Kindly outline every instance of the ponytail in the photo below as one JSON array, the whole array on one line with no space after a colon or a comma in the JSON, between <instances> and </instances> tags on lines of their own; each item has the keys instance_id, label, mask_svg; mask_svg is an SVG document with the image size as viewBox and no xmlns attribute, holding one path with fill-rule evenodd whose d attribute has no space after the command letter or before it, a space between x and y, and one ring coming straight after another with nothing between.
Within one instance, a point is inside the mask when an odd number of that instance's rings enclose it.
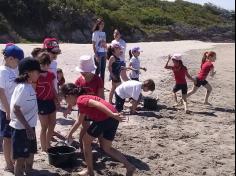
<instances>
[{"instance_id":1,"label":"ponytail","mask_svg":"<svg viewBox=\"0 0 236 176\"><path fill-rule=\"evenodd\" d=\"M85 94L86 92L84 88L78 87L74 84L73 83L69 83L64 85L61 87L61 94L65 97L68 95L80 96Z\"/></svg>"},{"instance_id":2,"label":"ponytail","mask_svg":"<svg viewBox=\"0 0 236 176\"><path fill-rule=\"evenodd\" d=\"M213 57L217 54L213 51L209 51L211 52L205 52L203 56L201 64L201 69L202 67L202 66L206 61L208 59L211 57Z\"/></svg>"},{"instance_id":3,"label":"ponytail","mask_svg":"<svg viewBox=\"0 0 236 176\"><path fill-rule=\"evenodd\" d=\"M130 59L133 57L132 50L129 50L129 55Z\"/></svg>"},{"instance_id":4,"label":"ponytail","mask_svg":"<svg viewBox=\"0 0 236 176\"><path fill-rule=\"evenodd\" d=\"M15 83L19 84L22 83L26 83L27 82L29 77L27 73L24 74L19 76L15 79Z\"/></svg>"}]
</instances>

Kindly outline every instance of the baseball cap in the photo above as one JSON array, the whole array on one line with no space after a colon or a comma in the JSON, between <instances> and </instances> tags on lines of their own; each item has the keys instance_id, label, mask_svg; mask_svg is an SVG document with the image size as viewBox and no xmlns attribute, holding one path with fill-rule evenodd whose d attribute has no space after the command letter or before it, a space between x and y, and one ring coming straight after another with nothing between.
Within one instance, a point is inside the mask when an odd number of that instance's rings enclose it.
<instances>
[{"instance_id":1,"label":"baseball cap","mask_svg":"<svg viewBox=\"0 0 236 176\"><path fill-rule=\"evenodd\" d=\"M57 39L55 38L46 38L44 39L43 48L45 48L50 52L57 54L61 54L61 49L59 47L59 43Z\"/></svg>"},{"instance_id":2,"label":"baseball cap","mask_svg":"<svg viewBox=\"0 0 236 176\"><path fill-rule=\"evenodd\" d=\"M111 43L111 47L114 48L119 48L124 49L124 47L119 43L120 42L114 41Z\"/></svg>"},{"instance_id":3,"label":"baseball cap","mask_svg":"<svg viewBox=\"0 0 236 176\"><path fill-rule=\"evenodd\" d=\"M17 46L13 44L7 44L4 50L3 51L3 55L6 57L13 57L19 60L22 60L24 57L24 53L22 49Z\"/></svg>"},{"instance_id":4,"label":"baseball cap","mask_svg":"<svg viewBox=\"0 0 236 176\"><path fill-rule=\"evenodd\" d=\"M133 52L142 52L141 48L139 47L134 47L130 50Z\"/></svg>"},{"instance_id":5,"label":"baseball cap","mask_svg":"<svg viewBox=\"0 0 236 176\"><path fill-rule=\"evenodd\" d=\"M182 59L182 55L178 53L174 54L173 54L171 58L172 60L181 61Z\"/></svg>"},{"instance_id":6,"label":"baseball cap","mask_svg":"<svg viewBox=\"0 0 236 176\"><path fill-rule=\"evenodd\" d=\"M39 62L35 59L31 58L33 57L28 57L23 59L22 59L19 64L18 67L19 71L19 75L22 75L29 71L33 71L37 70L37 71L41 72L40 66Z\"/></svg>"}]
</instances>

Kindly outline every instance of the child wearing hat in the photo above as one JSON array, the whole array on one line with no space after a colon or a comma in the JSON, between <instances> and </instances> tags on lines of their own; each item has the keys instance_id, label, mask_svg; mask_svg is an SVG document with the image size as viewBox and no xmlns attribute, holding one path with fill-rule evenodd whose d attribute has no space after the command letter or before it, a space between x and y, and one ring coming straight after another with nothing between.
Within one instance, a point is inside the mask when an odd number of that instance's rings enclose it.
<instances>
[{"instance_id":1,"label":"child wearing hat","mask_svg":"<svg viewBox=\"0 0 236 176\"><path fill-rule=\"evenodd\" d=\"M182 55L180 54L174 54L173 56L169 56L168 60L165 66L165 69L173 70L174 76L176 83L173 89L174 99L176 103L176 105L178 105L177 96L177 94L175 94L179 91L182 91L182 100L184 105L185 111L186 113L190 113L189 112L187 105L187 96L188 88L186 79L186 75L191 81L195 82L195 81L190 75L188 72L188 71L187 67L184 66L182 60ZM170 66L168 65L170 60L174 61L173 62L173 66Z\"/></svg>"},{"instance_id":2,"label":"child wearing hat","mask_svg":"<svg viewBox=\"0 0 236 176\"><path fill-rule=\"evenodd\" d=\"M14 91L11 99L10 108L10 116L11 118L10 125L13 129L12 130L12 145L13 153L12 155L15 162L14 175L19 176L23 176L25 172L27 176L32 169L33 165L34 155L37 151L37 143L36 138L35 129L37 122L38 112L37 99L35 90L33 86L37 83L39 76L40 71L41 71L39 62L32 58L26 58L21 60L18 67L19 71L19 76L14 80L17 84Z\"/></svg>"},{"instance_id":3,"label":"child wearing hat","mask_svg":"<svg viewBox=\"0 0 236 176\"><path fill-rule=\"evenodd\" d=\"M75 85L84 89L86 94L88 95L92 95L97 96L101 98L104 98L104 89L103 82L102 78L101 78L95 74L96 66L92 57L88 55L83 55L85 56L81 56L79 60L79 66L76 67L76 69L79 73L80 71L81 76L76 80ZM81 150L82 148L83 150L82 139L86 132L90 124L88 121L84 121L82 125L82 128L80 134L80 138Z\"/></svg>"},{"instance_id":4,"label":"child wearing hat","mask_svg":"<svg viewBox=\"0 0 236 176\"><path fill-rule=\"evenodd\" d=\"M73 106L77 105L80 111L78 118L73 126L69 132L68 139L71 139L73 134L85 120L85 117L89 117L93 122L87 130L85 135L83 138L84 152L85 160L88 167L77 175L87 176L88 175L93 176L94 172L93 159L91 146L93 141L97 138L100 138L100 143L103 150L110 156L116 160L124 164L127 171L126 176L133 176L135 171L135 167L129 162L121 152L112 147L112 142L114 141L117 130L120 122L124 121L126 119L121 115L120 115L112 105L101 98L96 96L89 95L85 95L85 90L73 84L65 84L62 88L62 93L67 103Z\"/></svg>"},{"instance_id":5,"label":"child wearing hat","mask_svg":"<svg viewBox=\"0 0 236 176\"><path fill-rule=\"evenodd\" d=\"M125 101L126 98L130 99L131 97L133 100L131 109L131 113L136 113L136 110L139 102L141 98L141 94L143 90L145 92L152 91L152 93L155 89L155 84L153 80L150 79L143 82L143 83L138 81L132 80L127 81L122 83L121 85L116 88L115 92L116 102L115 101L117 111L120 112L124 109L124 105Z\"/></svg>"},{"instance_id":6,"label":"child wearing hat","mask_svg":"<svg viewBox=\"0 0 236 176\"><path fill-rule=\"evenodd\" d=\"M51 63L50 56L46 53L41 53L38 57L38 61L39 61L42 72L41 72L38 80L36 86L38 109L39 118L41 125L40 139L42 151L46 151L50 148L50 144L53 134L56 123L56 102L57 104L56 93L57 95L54 85L54 81L56 78L54 74L48 70Z\"/></svg>"},{"instance_id":7,"label":"child wearing hat","mask_svg":"<svg viewBox=\"0 0 236 176\"><path fill-rule=\"evenodd\" d=\"M129 51L130 59L129 69L132 70L130 74L130 79L133 80L139 81L140 71L140 70L144 70L146 73L147 69L145 67L141 67L140 59L139 58L141 51L140 47L135 47L133 48Z\"/></svg>"},{"instance_id":8,"label":"child wearing hat","mask_svg":"<svg viewBox=\"0 0 236 176\"><path fill-rule=\"evenodd\" d=\"M4 65L0 66L0 117L1 123L0 121L1 126L0 127L1 133L3 137L3 150L6 163L5 171L8 171L13 172L14 168L14 166L13 162L11 158L11 127L9 126L10 120L10 101L14 90L16 86L15 80L17 76L17 74L15 71L18 65L19 61L23 59L24 57L24 53L22 49L13 44L7 44L4 50L3 51L4 61Z\"/></svg>"}]
</instances>

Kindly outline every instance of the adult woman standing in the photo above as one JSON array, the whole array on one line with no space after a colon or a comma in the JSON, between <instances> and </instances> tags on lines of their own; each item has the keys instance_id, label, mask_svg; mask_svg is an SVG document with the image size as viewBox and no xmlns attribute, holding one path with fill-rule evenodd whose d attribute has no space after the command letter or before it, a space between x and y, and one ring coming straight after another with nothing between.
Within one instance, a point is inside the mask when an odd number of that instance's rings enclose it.
<instances>
[{"instance_id":1,"label":"adult woman standing","mask_svg":"<svg viewBox=\"0 0 236 176\"><path fill-rule=\"evenodd\" d=\"M119 43L120 46L122 46L122 55L120 57L121 62L123 67L126 67L126 61L125 57L126 47L126 42L122 39L122 35L120 33L118 29L115 29L113 34L114 38L114 41L113 39L112 44ZM121 73L120 74L123 81L128 81L129 79L127 75L126 69L122 69Z\"/></svg>"},{"instance_id":2,"label":"adult woman standing","mask_svg":"<svg viewBox=\"0 0 236 176\"><path fill-rule=\"evenodd\" d=\"M95 26L94 24L92 39L93 48L95 56L95 63L97 67L96 74L96 75L100 75L104 83L105 75L106 63L107 47L106 38L106 34L107 33L103 32L104 26L105 25L103 19L97 19Z\"/></svg>"}]
</instances>

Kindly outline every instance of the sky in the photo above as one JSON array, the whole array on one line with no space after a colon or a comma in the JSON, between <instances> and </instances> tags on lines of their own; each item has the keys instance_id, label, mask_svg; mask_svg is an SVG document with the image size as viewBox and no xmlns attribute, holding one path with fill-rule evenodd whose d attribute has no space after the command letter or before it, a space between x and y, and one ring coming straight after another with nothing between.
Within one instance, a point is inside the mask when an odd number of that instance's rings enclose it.
<instances>
[{"instance_id":1,"label":"sky","mask_svg":"<svg viewBox=\"0 0 236 176\"><path fill-rule=\"evenodd\" d=\"M231 10L235 10L235 0L184 0L187 1L195 3L203 4L209 2L214 4L225 9ZM174 0L167 0L170 1L176 1Z\"/></svg>"}]
</instances>

